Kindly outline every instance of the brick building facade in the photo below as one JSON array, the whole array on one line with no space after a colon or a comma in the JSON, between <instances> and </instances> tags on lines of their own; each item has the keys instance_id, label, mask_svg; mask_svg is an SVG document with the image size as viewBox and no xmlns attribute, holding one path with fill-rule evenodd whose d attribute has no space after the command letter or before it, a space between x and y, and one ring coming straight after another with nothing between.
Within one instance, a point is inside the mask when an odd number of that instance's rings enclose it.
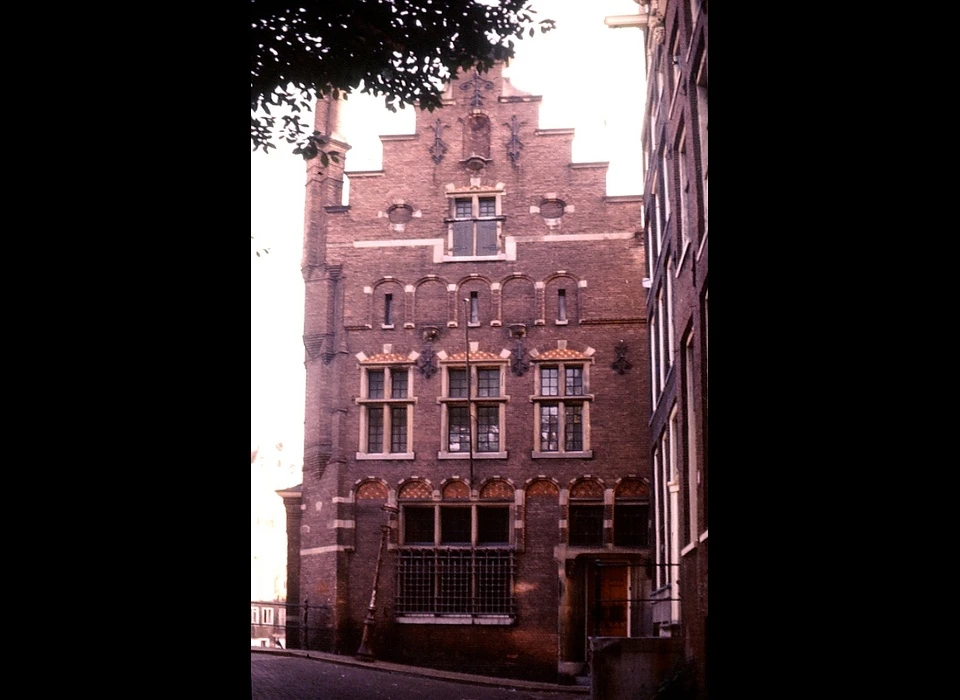
<instances>
[{"instance_id":1,"label":"brick building facade","mask_svg":"<svg viewBox=\"0 0 960 700\"><path fill-rule=\"evenodd\" d=\"M700 698L707 697L708 563L708 199L707 0L641 0L642 26L646 35L648 92L643 134L645 167L644 226L649 262L647 313L651 344L651 445L654 530L651 543L656 547L654 622L658 635L681 636L688 670L683 680Z\"/></svg>"},{"instance_id":2,"label":"brick building facade","mask_svg":"<svg viewBox=\"0 0 960 700\"><path fill-rule=\"evenodd\" d=\"M308 165L304 246L306 402L303 482L281 493L288 512L288 602L326 610L319 628L287 631L291 645L353 655L361 645L375 577L377 586L375 622L366 641L379 659L544 680L568 679L584 670L588 637L652 635L650 501L651 496L650 385L641 197L606 196L606 163L571 163L572 129L538 129L540 98L513 88L499 64L483 75L469 70L450 81L443 110L417 113L415 134L384 136L382 170L349 172L349 146L337 132L337 102L320 102L315 126L346 159L322 169L312 160ZM344 175L349 178L349 204L342 203Z\"/></svg>"}]
</instances>

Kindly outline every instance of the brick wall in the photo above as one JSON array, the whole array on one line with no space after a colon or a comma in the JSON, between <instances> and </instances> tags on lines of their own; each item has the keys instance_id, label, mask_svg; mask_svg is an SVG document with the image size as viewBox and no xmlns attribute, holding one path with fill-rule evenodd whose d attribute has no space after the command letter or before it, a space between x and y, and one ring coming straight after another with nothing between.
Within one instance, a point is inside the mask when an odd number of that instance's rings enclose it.
<instances>
[{"instance_id":1,"label":"brick wall","mask_svg":"<svg viewBox=\"0 0 960 700\"><path fill-rule=\"evenodd\" d=\"M445 352L449 356L466 348L462 300L475 290L480 300L480 324L468 330L479 351L512 358L521 342L527 359L564 346L590 362L590 458L535 459L534 368L519 376L508 370L503 393L509 396L501 436L507 459L475 459L473 488L494 475L507 479L520 494L516 587L517 617L512 626L397 624L392 619L396 587L396 520L382 570L374 645L379 656L400 661L497 672L520 677L552 678L569 650L585 648L560 636L583 634L582 629L564 617L584 601L563 599L569 573L560 554L561 489L588 474L610 487L624 475L649 476L649 373L645 313L645 254L640 233L641 197L605 197L606 164L571 164L572 129L540 130L537 125L538 97L521 94L504 81L498 66L475 89L471 73L452 83L450 105L433 113L418 113L415 136L384 138L383 171L350 174L348 153L344 166L351 185L348 207L332 201L319 174L308 185L304 258L315 263L307 269L305 333L307 378L302 548L299 597L331 605L331 634L323 643L342 653L355 653L366 613L384 515L377 501L358 502L352 495L357 482L370 476L387 484L394 500L399 482L417 475L436 486L453 477L469 478L468 461L437 459L442 443L441 373L428 377L414 370L413 460L359 460L361 365L356 354ZM435 261L447 233L448 186L467 193L487 188L501 192L502 233L508 242L502 260ZM489 161L474 171L463 165L464 127L473 113L466 103L480 90L480 111L489 117ZM555 494L524 499L524 485L540 474L557 485ZM394 328L383 329L384 294L393 294ZM537 208L559 201L566 205L560 220L545 218ZM388 214L394 206L410 207L410 218L399 227ZM567 322L558 324L558 289L566 292ZM526 325L522 339L510 334L514 322ZM618 370L613 367L620 344L627 349ZM428 341L425 327L437 327L438 335ZM335 167L324 176L336 181L340 171ZM438 132L446 150L439 159Z\"/></svg>"}]
</instances>

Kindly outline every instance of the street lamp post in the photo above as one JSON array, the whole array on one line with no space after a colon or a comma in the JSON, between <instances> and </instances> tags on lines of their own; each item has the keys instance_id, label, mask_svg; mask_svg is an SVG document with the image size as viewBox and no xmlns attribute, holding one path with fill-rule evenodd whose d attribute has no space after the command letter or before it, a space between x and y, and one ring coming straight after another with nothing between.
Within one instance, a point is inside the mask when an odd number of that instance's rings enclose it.
<instances>
[{"instance_id":1,"label":"street lamp post","mask_svg":"<svg viewBox=\"0 0 960 700\"><path fill-rule=\"evenodd\" d=\"M385 511L387 522L381 525L381 539L375 569L370 600L363 628L361 642L356 654L357 658L364 661L374 661L375 657L372 651L370 638L376 622L375 618L380 570L385 549L389 534L389 522L390 514L399 511L396 505L384 504L381 508Z\"/></svg>"},{"instance_id":2,"label":"street lamp post","mask_svg":"<svg viewBox=\"0 0 960 700\"><path fill-rule=\"evenodd\" d=\"M469 464L470 488L474 489L473 439L474 432L473 427L473 411L470 360L469 322L471 317L470 312L470 302L469 298L464 298L464 323L466 350L465 357L465 361L467 385L468 430L469 436Z\"/></svg>"}]
</instances>

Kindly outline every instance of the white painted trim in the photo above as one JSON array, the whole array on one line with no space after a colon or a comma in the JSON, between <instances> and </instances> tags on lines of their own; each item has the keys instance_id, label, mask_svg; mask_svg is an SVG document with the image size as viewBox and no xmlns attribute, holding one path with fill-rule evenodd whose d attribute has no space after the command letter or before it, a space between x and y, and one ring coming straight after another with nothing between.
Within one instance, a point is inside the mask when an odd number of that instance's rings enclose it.
<instances>
[{"instance_id":1,"label":"white painted trim","mask_svg":"<svg viewBox=\"0 0 960 700\"><path fill-rule=\"evenodd\" d=\"M611 233L571 234L554 234L532 235L515 236L514 238L519 242L551 242L574 241L629 240L635 236L635 232L609 232Z\"/></svg>"},{"instance_id":2,"label":"white painted trim","mask_svg":"<svg viewBox=\"0 0 960 700\"><path fill-rule=\"evenodd\" d=\"M482 453L474 451L473 456L473 460L508 459L508 451L496 452L484 452ZM444 452L442 451L437 453L437 460L466 460L470 458L469 450L465 453L453 452Z\"/></svg>"},{"instance_id":3,"label":"white painted trim","mask_svg":"<svg viewBox=\"0 0 960 700\"><path fill-rule=\"evenodd\" d=\"M468 615L445 615L423 614L396 614L393 621L398 624L425 624L448 625L515 625L515 618L505 615L475 617Z\"/></svg>"},{"instance_id":4,"label":"white painted trim","mask_svg":"<svg viewBox=\"0 0 960 700\"><path fill-rule=\"evenodd\" d=\"M352 247L357 248L403 247L404 246L426 246L443 245L444 239L439 238L437 239L394 239L366 241L352 241Z\"/></svg>"},{"instance_id":5,"label":"white painted trim","mask_svg":"<svg viewBox=\"0 0 960 700\"><path fill-rule=\"evenodd\" d=\"M387 461L414 460L416 457L415 452L399 453L367 453L357 452L355 455L355 459L359 461L373 461L378 460Z\"/></svg>"},{"instance_id":6,"label":"white painted trim","mask_svg":"<svg viewBox=\"0 0 960 700\"><path fill-rule=\"evenodd\" d=\"M704 530L699 536L699 542L702 542L701 543L706 541L708 537L708 530Z\"/></svg>"},{"instance_id":7,"label":"white painted trim","mask_svg":"<svg viewBox=\"0 0 960 700\"><path fill-rule=\"evenodd\" d=\"M355 520L344 520L336 519L328 524L328 529L355 529Z\"/></svg>"},{"instance_id":8,"label":"white painted trim","mask_svg":"<svg viewBox=\"0 0 960 700\"><path fill-rule=\"evenodd\" d=\"M681 557L685 556L692 551L696 549L697 545L697 542L691 542L683 548L680 552Z\"/></svg>"},{"instance_id":9,"label":"white painted trim","mask_svg":"<svg viewBox=\"0 0 960 700\"><path fill-rule=\"evenodd\" d=\"M573 459L586 459L593 458L593 450L585 450L587 451L565 452L544 452L534 451L530 454L533 459L558 459L562 458Z\"/></svg>"},{"instance_id":10,"label":"white painted trim","mask_svg":"<svg viewBox=\"0 0 960 700\"><path fill-rule=\"evenodd\" d=\"M327 546L324 546L299 550L301 556L324 554L345 551L353 551L353 548L342 545L331 545Z\"/></svg>"}]
</instances>

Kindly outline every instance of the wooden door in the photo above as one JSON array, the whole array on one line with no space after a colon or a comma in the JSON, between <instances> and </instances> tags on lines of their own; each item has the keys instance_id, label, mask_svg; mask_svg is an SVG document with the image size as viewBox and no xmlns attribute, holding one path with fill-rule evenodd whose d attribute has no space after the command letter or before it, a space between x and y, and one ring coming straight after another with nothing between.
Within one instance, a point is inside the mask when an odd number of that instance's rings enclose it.
<instances>
[{"instance_id":1,"label":"wooden door","mask_svg":"<svg viewBox=\"0 0 960 700\"><path fill-rule=\"evenodd\" d=\"M608 566L599 568L600 590L598 636L628 636L628 584L629 568L625 566Z\"/></svg>"}]
</instances>

